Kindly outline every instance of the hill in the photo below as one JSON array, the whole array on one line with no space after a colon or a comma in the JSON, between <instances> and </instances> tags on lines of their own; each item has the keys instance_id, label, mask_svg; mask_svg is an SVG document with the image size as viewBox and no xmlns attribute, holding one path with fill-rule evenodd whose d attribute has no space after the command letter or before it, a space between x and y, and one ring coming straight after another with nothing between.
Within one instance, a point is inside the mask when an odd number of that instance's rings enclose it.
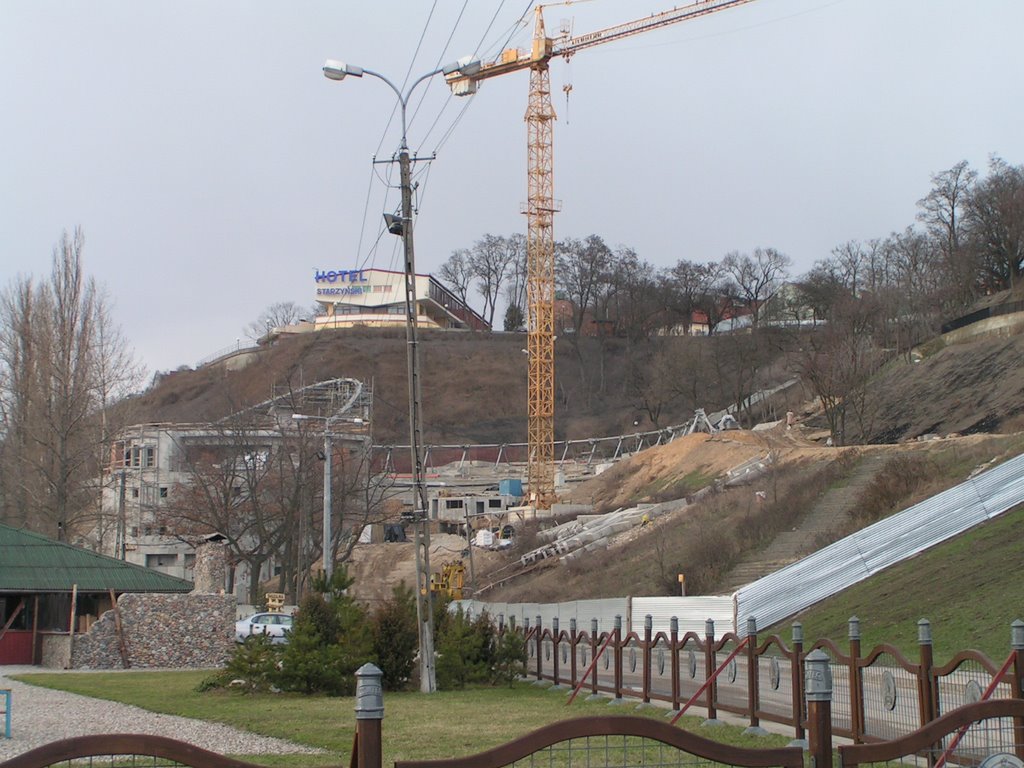
<instances>
[{"instance_id":1,"label":"hill","mask_svg":"<svg viewBox=\"0 0 1024 768\"><path fill-rule=\"evenodd\" d=\"M842 522L805 540L802 546L817 545L954 484L979 465L1024 448L1017 431L1024 430L1024 335L969 337L947 347L935 342L914 356L892 360L875 378L865 404L874 445L829 448L822 443L824 418L798 387L788 401L766 403L762 418L795 410L798 422L795 429L696 435L642 452L572 489L566 500L590 504L603 512L635 504L690 496L729 470L753 459L769 458L770 469L753 485L729 489L700 504L656 520L653 526L623 535L593 557L557 567L551 562L516 577L517 556L537 542L528 528L512 553L481 553L476 556L476 589L489 586L485 599L541 601L629 594L675 594L678 574L686 572L689 594L712 593L728 587L729 574L740 562L766 550L778 536L802 527L823 496L849 485L870 456L876 456L870 476L859 478L856 498L849 500ZM402 334L355 329L291 338L260 352L241 370L222 364L171 373L129 404L138 421L212 419L292 387L335 376L351 376L373 382L375 441L404 442L406 431L406 344ZM688 388L688 396L666 397L658 413L659 425L688 422L694 407L719 408L733 401L741 366L730 362L752 350L750 336L701 339L656 339L650 348L618 339L586 339L578 347L558 341L558 437L582 438L635 431L634 419L649 427L653 374L638 386L636 375L661 369L673 357L687 364L672 369L676 391ZM433 443L509 442L525 440L526 382L525 338L517 334L423 334L422 351L426 440ZM352 570L368 600L387 596L391 584L410 574L411 545L370 545L358 553ZM790 334L773 335L772 356L758 359L756 384L767 389L792 375L800 338ZM459 541L448 538L433 556L435 565L462 552ZM706 369L702 380L692 370L695 359ZM928 434L946 439L917 441ZM854 507L874 512L848 514Z\"/></svg>"},{"instance_id":2,"label":"hill","mask_svg":"<svg viewBox=\"0 0 1024 768\"><path fill-rule=\"evenodd\" d=\"M651 429L689 421L698 406L712 412L751 392L753 381L741 366L750 337L703 338L665 337L634 343L621 338L559 340L556 349L556 439L578 439ZM273 346L193 370L186 369L160 375L149 389L126 404L131 412L123 417L138 422L211 420L303 385L336 377L353 377L372 384L374 392L374 440L382 444L407 442L407 348L404 333L378 329L335 329L281 339ZM526 442L527 384L526 334L515 333L451 333L425 331L420 334L421 376L425 440L434 444ZM760 345L759 386L770 386L790 378L780 351L798 343L798 339L779 336ZM698 379L650 382L650 373L664 359L687 362L696 356L707 358Z\"/></svg>"},{"instance_id":3,"label":"hill","mask_svg":"<svg viewBox=\"0 0 1024 768\"><path fill-rule=\"evenodd\" d=\"M556 439L577 439L634 432L689 422L696 407L712 412L743 399L753 391L775 387L794 376L801 335L771 331L755 342L747 335L697 338L663 337L634 343L626 339L579 339L575 345L560 339L556 349ZM390 330L340 329L286 338L241 360L221 361L196 370L187 369L162 374L146 392L123 403L125 422L198 421L215 419L287 390L324 379L346 376L372 383L374 391L374 440L383 443L402 443L408 438L405 335ZM1013 431L1024 429L1024 377L1020 377L1024 335L973 338L941 349L916 362L900 356L884 368L869 391L865 435L851 432L851 440L872 443L893 442L930 434ZM425 439L434 444L526 442L526 335L424 332L420 337ZM798 387L788 395L738 415L747 427L764 418L778 418L788 410L803 410L811 425L823 428L826 422L801 404L810 394Z\"/></svg>"}]
</instances>

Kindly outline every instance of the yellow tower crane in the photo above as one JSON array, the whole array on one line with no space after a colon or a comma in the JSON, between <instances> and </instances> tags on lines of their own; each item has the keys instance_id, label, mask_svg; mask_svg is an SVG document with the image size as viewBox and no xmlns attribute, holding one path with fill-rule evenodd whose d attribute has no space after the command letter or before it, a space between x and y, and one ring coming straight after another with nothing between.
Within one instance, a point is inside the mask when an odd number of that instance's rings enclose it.
<instances>
[{"instance_id":1,"label":"yellow tower crane","mask_svg":"<svg viewBox=\"0 0 1024 768\"><path fill-rule=\"evenodd\" d=\"M527 480L532 502L537 508L548 509L554 500L554 308L555 286L553 216L559 207L553 196L553 159L552 122L556 117L550 97L549 61L555 57L569 58L584 49L744 4L754 0L698 0L688 5L594 32L555 40L546 35L541 4L536 7L532 50L506 49L496 61L482 65L478 73L469 76L458 74L448 75L447 80L455 96L474 94L480 81L524 69L530 69L530 92L526 114L528 154L528 196L524 211L527 215L528 393L528 463Z\"/></svg>"}]
</instances>

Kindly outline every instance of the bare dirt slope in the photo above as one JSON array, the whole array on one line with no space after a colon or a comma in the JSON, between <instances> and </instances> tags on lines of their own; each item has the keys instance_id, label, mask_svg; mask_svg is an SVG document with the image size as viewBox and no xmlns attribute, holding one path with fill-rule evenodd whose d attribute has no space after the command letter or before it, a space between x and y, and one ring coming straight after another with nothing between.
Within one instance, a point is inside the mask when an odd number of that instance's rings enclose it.
<instances>
[{"instance_id":1,"label":"bare dirt slope","mask_svg":"<svg viewBox=\"0 0 1024 768\"><path fill-rule=\"evenodd\" d=\"M946 347L918 362L900 358L890 363L875 380L869 405L865 443L886 443L909 439L928 434L1011 432L1024 430L1024 334L1018 334L1000 338L984 337Z\"/></svg>"},{"instance_id":2,"label":"bare dirt slope","mask_svg":"<svg viewBox=\"0 0 1024 768\"><path fill-rule=\"evenodd\" d=\"M733 470L755 459L789 460L830 450L803 437L803 430L776 429L760 431L733 430L715 434L695 433L646 450L618 463L608 470L572 490L566 501L593 504L596 511L609 511L643 502L655 502L682 498Z\"/></svg>"}]
</instances>

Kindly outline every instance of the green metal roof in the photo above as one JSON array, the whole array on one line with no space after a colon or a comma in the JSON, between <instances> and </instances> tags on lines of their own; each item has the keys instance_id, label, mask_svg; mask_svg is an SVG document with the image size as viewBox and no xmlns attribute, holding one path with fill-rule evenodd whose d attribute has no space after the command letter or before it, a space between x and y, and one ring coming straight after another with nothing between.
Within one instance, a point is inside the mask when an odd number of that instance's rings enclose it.
<instances>
[{"instance_id":1,"label":"green metal roof","mask_svg":"<svg viewBox=\"0 0 1024 768\"><path fill-rule=\"evenodd\" d=\"M140 566L49 539L41 535L0 524L0 592L70 592L75 584L80 592L132 592L179 593L191 591L193 583Z\"/></svg>"}]
</instances>

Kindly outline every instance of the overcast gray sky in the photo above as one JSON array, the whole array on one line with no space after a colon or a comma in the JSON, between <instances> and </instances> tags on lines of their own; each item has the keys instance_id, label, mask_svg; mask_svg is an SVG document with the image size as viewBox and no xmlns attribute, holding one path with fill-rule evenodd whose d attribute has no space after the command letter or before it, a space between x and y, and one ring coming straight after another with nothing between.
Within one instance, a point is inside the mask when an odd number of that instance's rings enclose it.
<instances>
[{"instance_id":1,"label":"overcast gray sky","mask_svg":"<svg viewBox=\"0 0 1024 768\"><path fill-rule=\"evenodd\" d=\"M397 168L369 161L392 156L399 139L392 91L370 77L331 83L320 74L324 58L338 58L382 73L399 83L467 53L491 58L506 44L528 47L533 24L526 0L293 0L90 0L0 0L0 286L19 274L44 276L62 229L84 228L86 269L109 290L122 329L151 372L189 365L244 336L243 328L268 305L285 300L311 306L313 269L400 268L397 237L381 234L381 213L398 207ZM930 175L963 160L982 170L993 152L1016 164L1024 162L1024 103L1021 99L1020 31L1024 28L1024 1L1004 0L756 0L741 7L581 52L571 62L553 61L555 195L564 205L555 222L555 237L600 235L611 245L627 245L659 267L772 245L791 256L799 273L846 240L880 237L913 223L916 201L928 192ZM449 98L440 77L416 90L410 105L409 144L435 161L418 165L417 268L432 272L454 251L485 235L525 231L526 161L524 116L529 77L525 71L486 82L472 100ZM545 10L549 31L571 18L576 35L666 9L672 2L595 0Z\"/></svg>"}]
</instances>

